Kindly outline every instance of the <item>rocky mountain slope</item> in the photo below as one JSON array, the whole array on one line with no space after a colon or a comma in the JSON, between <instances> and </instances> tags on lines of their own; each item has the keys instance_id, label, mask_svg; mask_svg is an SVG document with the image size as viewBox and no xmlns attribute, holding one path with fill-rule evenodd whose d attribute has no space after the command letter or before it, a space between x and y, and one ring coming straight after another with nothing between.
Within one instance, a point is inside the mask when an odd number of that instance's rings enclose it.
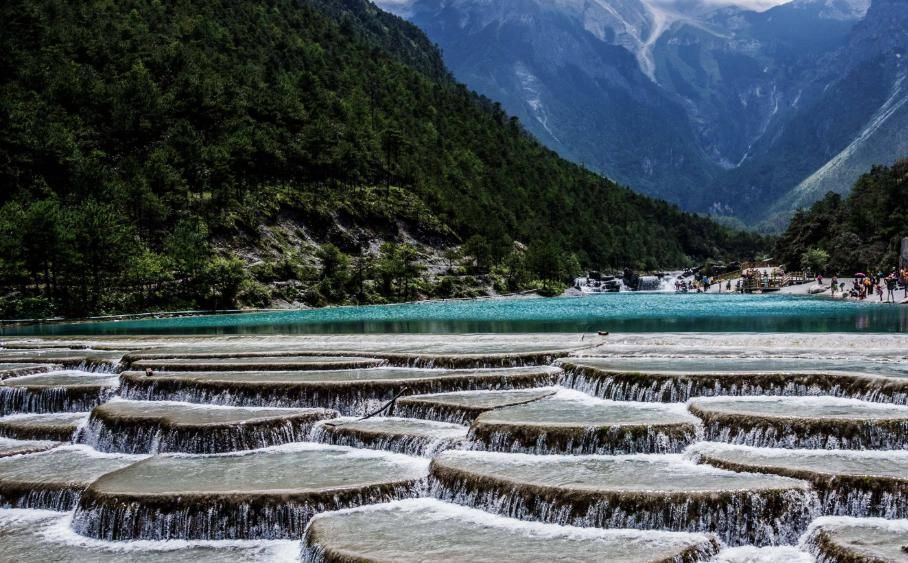
<instances>
[{"instance_id":1,"label":"rocky mountain slope","mask_svg":"<svg viewBox=\"0 0 908 563\"><path fill-rule=\"evenodd\" d=\"M903 55L908 44L908 3L896 0L832 0L754 1L656 0L381 0L379 4L412 20L443 48L445 59L457 77L520 117L540 140L557 151L638 190L677 202L689 210L736 217L752 224L769 219L783 221L794 207L811 203L829 190L844 192L874 163L889 163L908 152L904 126L908 116Z\"/></svg>"}]
</instances>

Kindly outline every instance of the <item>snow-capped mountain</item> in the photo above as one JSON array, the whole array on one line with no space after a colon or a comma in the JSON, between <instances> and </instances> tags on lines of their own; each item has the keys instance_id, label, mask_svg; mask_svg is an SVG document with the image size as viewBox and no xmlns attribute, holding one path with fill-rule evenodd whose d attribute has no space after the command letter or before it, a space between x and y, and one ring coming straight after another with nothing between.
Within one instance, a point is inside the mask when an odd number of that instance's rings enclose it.
<instances>
[{"instance_id":1,"label":"snow-capped mountain","mask_svg":"<svg viewBox=\"0 0 908 563\"><path fill-rule=\"evenodd\" d=\"M900 0L756 0L379 0L379 5L413 21L443 48L446 61L457 77L517 115L536 136L560 153L641 191L675 201L687 209L737 217L753 223L811 201L829 190L846 191L858 174L874 163L888 163L908 153L905 67L902 56L908 44L908 1Z\"/></svg>"}]
</instances>

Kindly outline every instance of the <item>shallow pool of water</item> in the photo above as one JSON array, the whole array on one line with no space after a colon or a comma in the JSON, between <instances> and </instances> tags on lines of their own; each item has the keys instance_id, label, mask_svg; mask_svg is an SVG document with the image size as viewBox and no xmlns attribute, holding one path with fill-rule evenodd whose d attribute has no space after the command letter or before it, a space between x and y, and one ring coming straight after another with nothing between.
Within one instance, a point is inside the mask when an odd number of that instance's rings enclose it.
<instances>
[{"instance_id":1,"label":"shallow pool of water","mask_svg":"<svg viewBox=\"0 0 908 563\"><path fill-rule=\"evenodd\" d=\"M908 306L849 302L813 297L782 295L620 293L589 297L523 298L431 302L365 307L341 307L311 310L275 311L240 314L90 323L56 324L8 327L0 329L3 335L68 334L263 334L347 333L575 332L604 331L643 332L908 332Z\"/></svg>"}]
</instances>

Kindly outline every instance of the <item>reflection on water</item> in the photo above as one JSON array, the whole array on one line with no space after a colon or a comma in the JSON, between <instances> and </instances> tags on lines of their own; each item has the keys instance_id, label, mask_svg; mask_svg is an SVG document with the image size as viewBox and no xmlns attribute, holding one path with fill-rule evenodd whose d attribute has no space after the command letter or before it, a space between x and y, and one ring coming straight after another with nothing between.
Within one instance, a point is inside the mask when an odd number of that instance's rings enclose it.
<instances>
[{"instance_id":1,"label":"reflection on water","mask_svg":"<svg viewBox=\"0 0 908 563\"><path fill-rule=\"evenodd\" d=\"M835 301L821 298L781 295L620 293L585 297L491 299L468 301L442 301L367 307L340 307L312 310L278 311L224 315L93 323L57 324L1 328L2 335L131 334L296 334L319 333L460 333L483 332L585 332L601 330L625 332L908 332L908 306Z\"/></svg>"}]
</instances>

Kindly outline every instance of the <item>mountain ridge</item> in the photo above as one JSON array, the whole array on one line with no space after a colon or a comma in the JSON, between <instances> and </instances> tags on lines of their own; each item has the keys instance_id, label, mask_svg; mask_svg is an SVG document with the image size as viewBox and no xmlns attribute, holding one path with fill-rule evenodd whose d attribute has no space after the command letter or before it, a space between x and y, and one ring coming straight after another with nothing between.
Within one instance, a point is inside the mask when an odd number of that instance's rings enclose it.
<instances>
[{"instance_id":1,"label":"mountain ridge","mask_svg":"<svg viewBox=\"0 0 908 563\"><path fill-rule=\"evenodd\" d=\"M890 163L908 151L902 132L907 109L897 98L887 106L887 100L899 91L899 75L890 68L881 76L873 65L902 65L897 57L908 44L904 2L885 0L796 0L755 10L709 2L636 0L486 2L482 0L413 0L406 3L380 4L407 16L439 44L454 75L520 117L540 140L560 153L641 192L668 199L688 210L720 216L729 215L751 224L780 225L796 207L809 204L829 190L845 193L861 173L876 163ZM856 79L866 79L870 90L864 97L848 84Z\"/></svg>"}]
</instances>

